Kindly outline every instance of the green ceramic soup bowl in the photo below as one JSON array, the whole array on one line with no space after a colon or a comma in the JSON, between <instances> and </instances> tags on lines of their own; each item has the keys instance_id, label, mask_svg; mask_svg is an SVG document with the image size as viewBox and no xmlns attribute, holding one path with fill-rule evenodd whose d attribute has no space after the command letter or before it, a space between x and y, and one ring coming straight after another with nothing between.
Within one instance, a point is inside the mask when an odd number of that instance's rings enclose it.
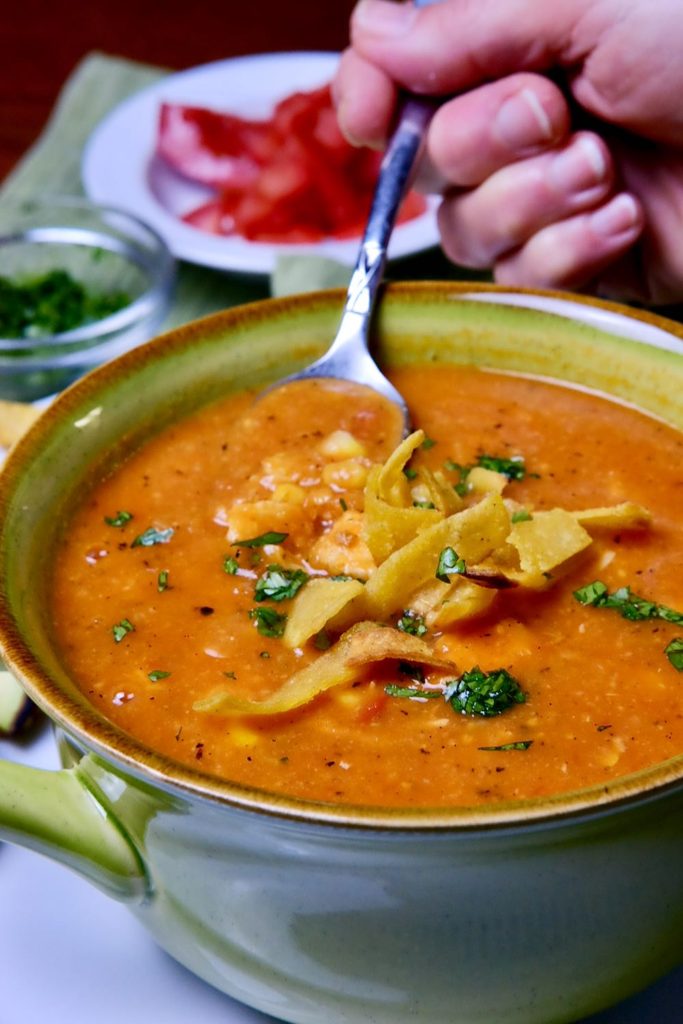
<instances>
[{"instance_id":1,"label":"green ceramic soup bowl","mask_svg":"<svg viewBox=\"0 0 683 1024\"><path fill-rule=\"evenodd\" d=\"M246 788L171 762L109 724L72 683L55 647L48 614L49 556L60 528L95 466L104 469L159 428L222 394L270 383L317 357L333 334L343 300L336 290L240 307L176 330L93 372L60 397L10 455L0 483L0 636L4 660L55 725L64 768L54 773L0 763L0 835L58 859L127 904L169 953L210 983L249 1005L296 1024L555 1024L572 1021L619 1001L673 968L681 961L683 926L683 756L605 786L541 800L453 810L384 810L323 805ZM683 430L683 331L678 325L604 303L482 286L425 283L388 286L377 323L377 353L382 364L467 363L559 379L607 392L652 411Z\"/></svg>"}]
</instances>

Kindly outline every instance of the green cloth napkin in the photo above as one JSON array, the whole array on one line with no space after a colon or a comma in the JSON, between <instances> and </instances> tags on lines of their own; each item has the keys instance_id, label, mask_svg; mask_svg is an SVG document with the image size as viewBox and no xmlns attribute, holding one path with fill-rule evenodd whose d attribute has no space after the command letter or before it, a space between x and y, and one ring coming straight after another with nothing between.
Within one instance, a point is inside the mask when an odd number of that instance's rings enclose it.
<instances>
[{"instance_id":1,"label":"green cloth napkin","mask_svg":"<svg viewBox=\"0 0 683 1024\"><path fill-rule=\"evenodd\" d=\"M83 195L80 168L82 150L91 132L102 118L128 96L154 83L170 72L165 69L95 52L86 56L77 66L63 87L50 118L41 136L0 187L0 204L49 195ZM351 269L334 261L311 257L288 256L280 259L271 280L261 276L236 274L180 263L174 301L162 331L221 309L274 295L288 294L347 284ZM390 263L387 277L397 279L450 279L463 277L462 271L453 267L437 248Z\"/></svg>"}]
</instances>

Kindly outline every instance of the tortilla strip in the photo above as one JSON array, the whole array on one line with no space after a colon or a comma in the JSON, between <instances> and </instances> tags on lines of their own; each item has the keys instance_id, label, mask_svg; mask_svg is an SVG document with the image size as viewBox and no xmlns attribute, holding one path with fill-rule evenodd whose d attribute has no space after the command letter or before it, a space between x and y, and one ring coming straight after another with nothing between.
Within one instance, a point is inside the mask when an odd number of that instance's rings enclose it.
<instances>
[{"instance_id":1,"label":"tortilla strip","mask_svg":"<svg viewBox=\"0 0 683 1024\"><path fill-rule=\"evenodd\" d=\"M518 522L512 525L509 536L509 541L518 551L522 573L534 576L548 572L589 546L592 542L590 535L577 521L575 515L563 509L557 508L546 511L534 512L532 519Z\"/></svg>"},{"instance_id":2,"label":"tortilla strip","mask_svg":"<svg viewBox=\"0 0 683 1024\"><path fill-rule=\"evenodd\" d=\"M477 564L505 541L510 529L509 515L499 495L490 494L475 505L458 512L422 532L411 542L393 553L370 578L359 598L368 613L362 617L383 620L392 614L409 606L409 599L419 588L434 577L440 552L445 546L451 546L466 563Z\"/></svg>"},{"instance_id":3,"label":"tortilla strip","mask_svg":"<svg viewBox=\"0 0 683 1024\"><path fill-rule=\"evenodd\" d=\"M652 518L651 513L646 508L628 500L617 505L605 507L599 507L575 511L571 513L579 524L588 529L592 527L620 528L641 528L650 525Z\"/></svg>"},{"instance_id":4,"label":"tortilla strip","mask_svg":"<svg viewBox=\"0 0 683 1024\"><path fill-rule=\"evenodd\" d=\"M412 540L419 532L444 518L443 513L436 509L427 509L412 507L400 507L391 504L380 496L380 477L382 473L381 467L376 466L371 469L366 483L365 492L363 526L361 535L378 564L386 560L393 552Z\"/></svg>"},{"instance_id":5,"label":"tortilla strip","mask_svg":"<svg viewBox=\"0 0 683 1024\"><path fill-rule=\"evenodd\" d=\"M4 400L0 400L0 447L10 447L20 439L38 417L42 411L33 405Z\"/></svg>"},{"instance_id":6,"label":"tortilla strip","mask_svg":"<svg viewBox=\"0 0 683 1024\"><path fill-rule=\"evenodd\" d=\"M341 684L353 682L362 675L362 669L374 662L392 659L429 665L455 672L455 663L435 653L427 643L419 638L373 622L364 621L358 623L341 636L338 642L316 660L292 676L275 692L263 700L257 701L236 697L224 690L192 705L196 711L231 715L268 715L285 713L308 703L321 693Z\"/></svg>"},{"instance_id":7,"label":"tortilla strip","mask_svg":"<svg viewBox=\"0 0 683 1024\"><path fill-rule=\"evenodd\" d=\"M290 648L299 647L311 637L323 630L329 620L333 617L355 597L363 592L364 586L359 580L333 580L329 578L316 578L310 580L293 601L283 637L284 644Z\"/></svg>"}]
</instances>

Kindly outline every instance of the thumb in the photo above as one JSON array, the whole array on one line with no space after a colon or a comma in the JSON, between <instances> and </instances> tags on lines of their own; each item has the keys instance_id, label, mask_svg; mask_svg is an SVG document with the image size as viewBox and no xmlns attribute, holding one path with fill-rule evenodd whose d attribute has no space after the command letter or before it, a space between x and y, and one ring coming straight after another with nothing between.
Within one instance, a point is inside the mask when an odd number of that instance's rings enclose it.
<instances>
[{"instance_id":1,"label":"thumb","mask_svg":"<svg viewBox=\"0 0 683 1024\"><path fill-rule=\"evenodd\" d=\"M555 66L575 67L592 47L590 38L577 39L577 29L588 9L599 6L599 0L564 0L560 3L550 3L546 0L448 0L419 7L411 2L396 3L391 0L362 0L352 12L351 41L357 51L410 91L435 95L452 93L519 70L545 70Z\"/></svg>"}]
</instances>

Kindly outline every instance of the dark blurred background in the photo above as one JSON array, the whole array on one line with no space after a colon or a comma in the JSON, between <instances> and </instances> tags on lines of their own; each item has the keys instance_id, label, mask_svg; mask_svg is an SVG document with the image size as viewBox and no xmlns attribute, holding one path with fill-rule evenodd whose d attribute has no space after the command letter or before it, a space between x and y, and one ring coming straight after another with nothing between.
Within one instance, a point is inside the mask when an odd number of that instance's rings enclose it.
<instances>
[{"instance_id":1,"label":"dark blurred background","mask_svg":"<svg viewBox=\"0 0 683 1024\"><path fill-rule=\"evenodd\" d=\"M292 0L289 4L272 0L247 0L246 4L225 0L79 0L51 3L46 0L14 0L0 17L0 177L1 181L40 133L62 85L80 59L93 50L178 70L218 59L252 53L299 50L342 50L347 43L349 16L356 0Z\"/></svg>"}]
</instances>

